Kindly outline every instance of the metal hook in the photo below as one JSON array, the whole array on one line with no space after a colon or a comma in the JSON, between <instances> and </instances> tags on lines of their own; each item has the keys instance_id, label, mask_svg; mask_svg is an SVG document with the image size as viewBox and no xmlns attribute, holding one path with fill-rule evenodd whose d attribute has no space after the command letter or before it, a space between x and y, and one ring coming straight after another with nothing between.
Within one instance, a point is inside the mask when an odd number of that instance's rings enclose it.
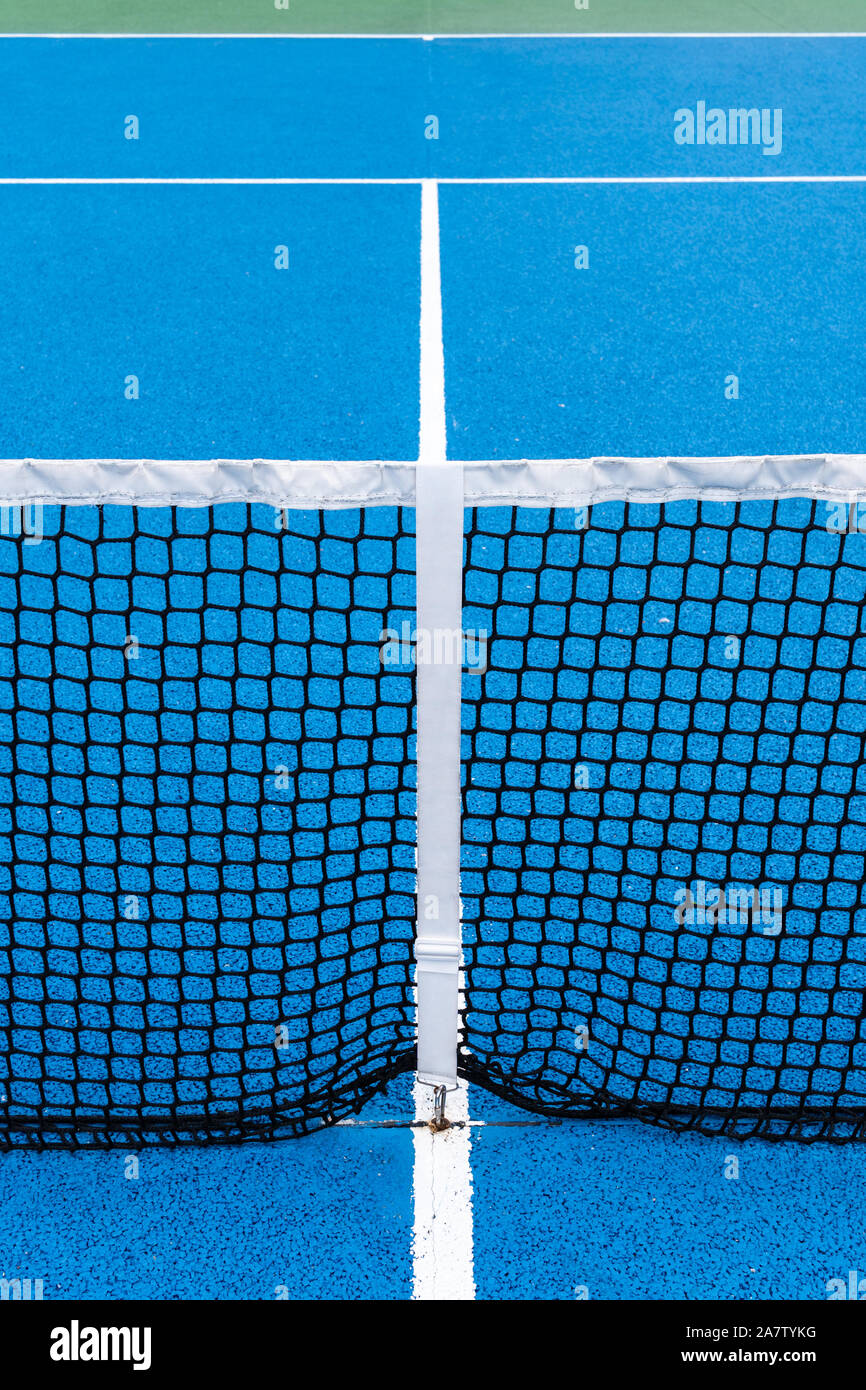
<instances>
[{"instance_id":1,"label":"metal hook","mask_svg":"<svg viewBox=\"0 0 866 1390\"><path fill-rule=\"evenodd\" d=\"M434 1112L430 1127L435 1132L441 1132L450 1128L450 1123L446 1117L445 1112L447 1089L445 1085L436 1085L434 1089Z\"/></svg>"}]
</instances>

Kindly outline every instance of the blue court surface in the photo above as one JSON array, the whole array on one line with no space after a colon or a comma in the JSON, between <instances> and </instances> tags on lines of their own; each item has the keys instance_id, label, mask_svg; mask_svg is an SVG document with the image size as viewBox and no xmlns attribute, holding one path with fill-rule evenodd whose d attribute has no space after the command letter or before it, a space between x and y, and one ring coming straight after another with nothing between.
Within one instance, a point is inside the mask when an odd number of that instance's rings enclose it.
<instances>
[{"instance_id":1,"label":"blue court surface","mask_svg":"<svg viewBox=\"0 0 866 1390\"><path fill-rule=\"evenodd\" d=\"M866 185L676 185L446 187L442 190L443 288L451 454L460 459L628 457L857 453L863 442L864 311L857 289L866 268L866 254L858 231L866 211ZM737 398L725 391L731 377L737 378ZM584 247L586 268L575 268Z\"/></svg>"},{"instance_id":2,"label":"blue court surface","mask_svg":"<svg viewBox=\"0 0 866 1390\"><path fill-rule=\"evenodd\" d=\"M0 177L358 178L739 175L857 175L863 173L859 94L866 74L866 38L668 38L367 40L165 39L32 39L0 42ZM703 100L710 107L783 110L780 146L699 144L674 144L674 114ZM139 140L125 138L127 116L139 117ZM440 121L437 140L426 123L432 114Z\"/></svg>"},{"instance_id":3,"label":"blue court surface","mask_svg":"<svg viewBox=\"0 0 866 1390\"><path fill-rule=\"evenodd\" d=\"M861 125L866 39L539 39L535 40L0 40L0 458L414 459L418 456L421 179L440 179L441 256L449 455L464 460L614 456L863 453L866 436L864 322L866 172ZM627 1121L542 1121L470 1084L458 1192L464 1274L480 1299L826 1299L828 1281L866 1270L866 1148L803 1147L668 1133ZM0 1277L43 1279L45 1298L408 1299L423 1283L416 1211L425 1177L410 1076L400 1076L353 1121L297 1141L211 1150L144 1151L134 1172L127 1153L6 1153L0 1162ZM763 139L746 144L676 143L675 112L700 104L784 113ZM213 725L209 753L245 736ZM318 638L339 647L338 602ZM412 605L409 593L389 594L390 613ZM78 643L73 619L53 639ZM124 138L134 114L139 138Z\"/></svg>"},{"instance_id":4,"label":"blue court surface","mask_svg":"<svg viewBox=\"0 0 866 1390\"><path fill-rule=\"evenodd\" d=\"M866 1269L866 1234L862 1215L863 1167L859 1148L788 1147L672 1135L623 1121L525 1125L525 1114L472 1091L469 1108L488 1122L471 1130L473 1273L478 1299L704 1299L825 1300L829 1281ZM408 1299L413 1293L413 1141L407 1124L414 1114L406 1083L398 1083L364 1113L370 1127L342 1127L283 1145L143 1155L137 1180L126 1177L127 1154L4 1156L2 1168L4 1275L44 1279L44 1299ZM399 1123L397 1128L375 1128L377 1114ZM731 1154L739 1162L738 1176L731 1177Z\"/></svg>"},{"instance_id":5,"label":"blue court surface","mask_svg":"<svg viewBox=\"0 0 866 1390\"><path fill-rule=\"evenodd\" d=\"M414 458L417 452L419 258L417 244L419 192L413 187L124 187L75 185L0 188L4 224L0 366L5 387L0 452L5 457L143 457ZM275 269L283 245L289 268Z\"/></svg>"},{"instance_id":6,"label":"blue court surface","mask_svg":"<svg viewBox=\"0 0 866 1390\"><path fill-rule=\"evenodd\" d=\"M862 437L864 307L860 294L866 256L859 230L866 207L866 185L445 185L441 193L442 259L450 453L464 459L857 453ZM0 188L5 233L0 264L0 358L5 406L0 424L3 457L109 457L413 459L418 438L419 189L415 186L49 186ZM59 243L45 241L56 222L64 228ZM289 267L275 268L283 246Z\"/></svg>"}]
</instances>

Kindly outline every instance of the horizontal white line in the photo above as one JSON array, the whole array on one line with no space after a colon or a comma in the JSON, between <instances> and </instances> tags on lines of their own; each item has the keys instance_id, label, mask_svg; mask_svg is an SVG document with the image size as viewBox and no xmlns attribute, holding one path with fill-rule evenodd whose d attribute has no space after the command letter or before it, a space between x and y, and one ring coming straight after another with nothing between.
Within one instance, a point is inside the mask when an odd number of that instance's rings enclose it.
<instances>
[{"instance_id":1,"label":"horizontal white line","mask_svg":"<svg viewBox=\"0 0 866 1390\"><path fill-rule=\"evenodd\" d=\"M597 32L578 33L574 32L516 33L498 32L422 34L418 33L201 33L50 33L0 33L0 39L145 39L232 39L321 40L326 39L349 40L419 40L442 39L452 40L505 39L573 39L584 40L607 39L652 39L667 40L690 39L822 39L865 38L866 31L787 31L641 32L622 31L613 33Z\"/></svg>"},{"instance_id":2,"label":"horizontal white line","mask_svg":"<svg viewBox=\"0 0 866 1390\"><path fill-rule=\"evenodd\" d=\"M449 1128L457 1130L476 1128L561 1127L564 1121L558 1117L545 1117L514 1120L456 1119L449 1117ZM348 1127L362 1129L392 1129L429 1130L430 1121L425 1119L417 1120L402 1119L364 1120L357 1118L349 1118L334 1122L336 1127Z\"/></svg>"},{"instance_id":3,"label":"horizontal white line","mask_svg":"<svg viewBox=\"0 0 866 1390\"><path fill-rule=\"evenodd\" d=\"M403 183L420 186L424 182L424 178L118 178L108 177L106 178L0 178L0 183L38 183L42 185L54 183L143 183L218 183L262 183L277 185L284 183L319 183L339 185L357 185L357 183L370 183L374 185L390 183Z\"/></svg>"},{"instance_id":4,"label":"horizontal white line","mask_svg":"<svg viewBox=\"0 0 866 1390\"><path fill-rule=\"evenodd\" d=\"M623 184L688 184L747 183L858 183L866 181L865 174L845 175L820 174L816 175L702 175L638 176L555 176L458 178L444 177L436 181L443 184Z\"/></svg>"},{"instance_id":5,"label":"horizontal white line","mask_svg":"<svg viewBox=\"0 0 866 1390\"><path fill-rule=\"evenodd\" d=\"M279 186L421 186L425 181L441 185L654 185L677 184L866 183L866 174L836 175L832 174L784 175L692 175L670 176L548 176L444 177L426 180L422 177L365 178L361 177L109 177L0 177L0 185L74 186L83 185L138 185L237 186L250 185Z\"/></svg>"}]
</instances>

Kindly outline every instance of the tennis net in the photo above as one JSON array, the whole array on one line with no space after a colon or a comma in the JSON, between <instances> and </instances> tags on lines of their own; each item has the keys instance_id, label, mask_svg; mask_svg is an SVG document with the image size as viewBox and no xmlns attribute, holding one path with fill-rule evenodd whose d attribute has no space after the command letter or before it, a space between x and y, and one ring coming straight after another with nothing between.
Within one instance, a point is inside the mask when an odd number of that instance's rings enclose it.
<instances>
[{"instance_id":1,"label":"tennis net","mask_svg":"<svg viewBox=\"0 0 866 1390\"><path fill-rule=\"evenodd\" d=\"M467 518L466 628L491 633L485 671L464 675L463 937L466 958L461 1073L532 1110L551 1115L629 1115L679 1128L766 1138L862 1138L866 1132L866 904L864 897L866 678L866 536L848 527L848 508L802 499L606 505L587 510L526 508L478 509Z\"/></svg>"},{"instance_id":2,"label":"tennis net","mask_svg":"<svg viewBox=\"0 0 866 1390\"><path fill-rule=\"evenodd\" d=\"M46 505L36 536L10 524L0 537L0 1145L50 1147L222 1142L303 1134L357 1111L393 1078L416 1068L416 550L414 506L384 504L388 489L366 505L304 510L237 501L203 505ZM554 1116L624 1116L707 1133L797 1140L866 1138L866 771L866 536L824 501L792 498L543 507L522 496L520 506L476 505L466 512L463 628L462 1011L453 1053L458 1074L527 1109Z\"/></svg>"},{"instance_id":3,"label":"tennis net","mask_svg":"<svg viewBox=\"0 0 866 1390\"><path fill-rule=\"evenodd\" d=\"M400 627L414 612L414 516L402 508L298 512L238 503L208 507L47 506L36 538L9 524L0 546L0 1137L8 1144L96 1145L265 1138L302 1133L356 1110L389 1079L414 1065L413 943L414 839L413 672L379 661L383 630Z\"/></svg>"}]
</instances>

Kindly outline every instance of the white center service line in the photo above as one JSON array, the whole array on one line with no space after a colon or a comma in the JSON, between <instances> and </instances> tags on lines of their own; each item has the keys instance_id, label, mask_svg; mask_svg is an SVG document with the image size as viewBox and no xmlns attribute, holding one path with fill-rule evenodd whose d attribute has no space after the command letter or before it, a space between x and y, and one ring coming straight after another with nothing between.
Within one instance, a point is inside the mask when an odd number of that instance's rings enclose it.
<instances>
[{"instance_id":1,"label":"white center service line","mask_svg":"<svg viewBox=\"0 0 866 1390\"><path fill-rule=\"evenodd\" d=\"M416 1122L433 1118L434 1086L448 1087L448 1119L468 1121L467 1088L456 1084L460 991L460 726L462 661L456 653L437 658L431 652L417 662L417 926L416 933L418 1040L417 1077L414 1090ZM419 457L416 478L416 626L421 639L462 631L463 474L461 464L447 461L447 440L438 193L435 181L423 180L421 202L420 413ZM467 1125L436 1131L423 1124L413 1130L414 1166L413 1299L438 1301L474 1299L471 1151L471 1132Z\"/></svg>"},{"instance_id":2,"label":"white center service line","mask_svg":"<svg viewBox=\"0 0 866 1390\"><path fill-rule=\"evenodd\" d=\"M420 1301L469 1301L475 1298L471 1154L471 1129L468 1120L467 1087L461 1082L458 1089L448 1092L449 1117L456 1122L446 1131L435 1133L427 1126L413 1128L414 1161L413 1299ZM432 1117L432 1089L415 1082L416 1117L420 1119Z\"/></svg>"}]
</instances>

